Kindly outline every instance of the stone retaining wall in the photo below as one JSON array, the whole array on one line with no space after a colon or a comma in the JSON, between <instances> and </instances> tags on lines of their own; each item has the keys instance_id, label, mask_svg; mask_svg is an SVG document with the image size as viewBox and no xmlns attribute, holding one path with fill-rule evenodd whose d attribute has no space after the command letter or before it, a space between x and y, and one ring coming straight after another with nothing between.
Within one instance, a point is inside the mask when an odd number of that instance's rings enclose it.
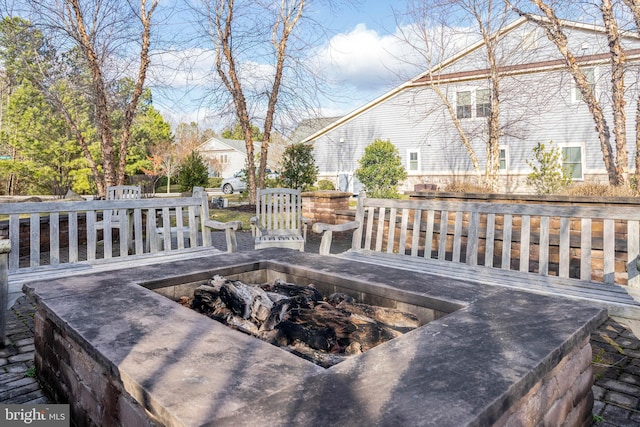
<instances>
[{"instance_id":1,"label":"stone retaining wall","mask_svg":"<svg viewBox=\"0 0 640 427\"><path fill-rule=\"evenodd\" d=\"M319 222L331 224L335 224L337 219L336 212L340 210L345 210L349 209L349 201L352 195L350 192L328 191L322 191L306 192L302 194L303 206L303 216L310 220L312 223Z\"/></svg>"},{"instance_id":2,"label":"stone retaining wall","mask_svg":"<svg viewBox=\"0 0 640 427\"><path fill-rule=\"evenodd\" d=\"M592 359L592 350L588 338L583 343L562 359L555 368L533 386L530 391L506 412L493 426L499 427L506 426L535 426L539 425L574 426L590 426L592 422L592 409L594 399L592 389L593 382Z\"/></svg>"},{"instance_id":3,"label":"stone retaining wall","mask_svg":"<svg viewBox=\"0 0 640 427\"><path fill-rule=\"evenodd\" d=\"M56 402L70 404L71 416L76 425L100 427L110 425L135 426L159 426L152 418L124 389L115 367L100 360L97 354L89 355L75 339L46 319L40 309L34 317L35 335L35 365L41 383L47 394Z\"/></svg>"}]
</instances>

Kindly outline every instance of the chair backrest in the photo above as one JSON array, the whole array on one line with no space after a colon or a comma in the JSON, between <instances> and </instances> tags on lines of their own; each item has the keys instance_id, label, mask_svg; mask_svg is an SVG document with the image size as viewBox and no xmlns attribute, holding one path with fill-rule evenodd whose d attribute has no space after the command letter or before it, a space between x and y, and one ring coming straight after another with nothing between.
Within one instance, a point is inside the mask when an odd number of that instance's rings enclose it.
<instances>
[{"instance_id":1,"label":"chair backrest","mask_svg":"<svg viewBox=\"0 0 640 427\"><path fill-rule=\"evenodd\" d=\"M112 200L135 199L141 199L141 188L138 186L108 186L106 194L106 200Z\"/></svg>"},{"instance_id":2,"label":"chair backrest","mask_svg":"<svg viewBox=\"0 0 640 427\"><path fill-rule=\"evenodd\" d=\"M301 189L274 188L258 189L256 205L256 216L258 219L260 229L270 232L281 232L285 233L294 231L301 232L302 202Z\"/></svg>"}]
</instances>

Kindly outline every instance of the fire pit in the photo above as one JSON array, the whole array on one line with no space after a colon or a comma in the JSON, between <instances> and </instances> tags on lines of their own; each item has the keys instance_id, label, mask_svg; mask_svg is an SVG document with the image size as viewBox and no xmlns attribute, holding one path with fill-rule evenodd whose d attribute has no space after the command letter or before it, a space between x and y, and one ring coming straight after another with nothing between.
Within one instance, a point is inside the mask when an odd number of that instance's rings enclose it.
<instances>
[{"instance_id":1,"label":"fire pit","mask_svg":"<svg viewBox=\"0 0 640 427\"><path fill-rule=\"evenodd\" d=\"M30 284L24 288L36 301L36 362L39 375L56 399L71 403L72 415L79 424L107 424L142 425L150 420L167 425L320 425L490 425L534 419L578 425L590 417L592 380L589 335L606 317L604 310L581 303L477 284L280 249L217 255L169 264L141 267L134 270L79 276L56 281ZM280 279L301 284L313 283L357 298L415 312L424 324L414 330L327 369L209 319L173 301L216 274L260 281Z\"/></svg>"}]
</instances>

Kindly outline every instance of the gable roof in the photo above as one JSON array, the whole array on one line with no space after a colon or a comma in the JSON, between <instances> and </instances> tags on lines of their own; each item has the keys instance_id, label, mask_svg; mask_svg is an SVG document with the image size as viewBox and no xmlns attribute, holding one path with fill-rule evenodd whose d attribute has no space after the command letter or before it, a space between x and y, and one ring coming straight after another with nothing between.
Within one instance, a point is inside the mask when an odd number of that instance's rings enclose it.
<instances>
[{"instance_id":1,"label":"gable roof","mask_svg":"<svg viewBox=\"0 0 640 427\"><path fill-rule=\"evenodd\" d=\"M406 82L392 89L359 108L327 125L323 128L305 138L299 142L307 143L357 117L374 107L391 98L408 88L431 85L435 80L434 75L440 83L470 80L488 76L490 70L486 69L439 74L441 70L484 47L484 41L480 40ZM564 68L564 60L553 60L527 63L522 65L501 67L499 72L509 74L528 72L535 70L545 69ZM593 24L587 24L573 21L561 20L561 26L599 33L605 33L604 27ZM496 32L491 38L501 37L528 22L527 17L520 17ZM609 57L608 53L588 55L575 58L582 63L592 63L605 62ZM624 51L628 59L640 57L640 49ZM625 34L627 38L640 39L637 34ZM547 21L547 17L539 16L533 18L543 21Z\"/></svg>"},{"instance_id":2,"label":"gable roof","mask_svg":"<svg viewBox=\"0 0 640 427\"><path fill-rule=\"evenodd\" d=\"M216 143L219 145L225 146L229 149L237 151L246 155L246 145L244 140L225 139L225 138L212 137L200 145L197 150L200 151L206 151L214 149L211 146Z\"/></svg>"},{"instance_id":3,"label":"gable roof","mask_svg":"<svg viewBox=\"0 0 640 427\"><path fill-rule=\"evenodd\" d=\"M322 129L341 118L341 116L337 116L335 117L327 117L311 118L302 120L295 129L294 129L289 138L289 143L294 144L303 141L306 137L313 134Z\"/></svg>"}]
</instances>

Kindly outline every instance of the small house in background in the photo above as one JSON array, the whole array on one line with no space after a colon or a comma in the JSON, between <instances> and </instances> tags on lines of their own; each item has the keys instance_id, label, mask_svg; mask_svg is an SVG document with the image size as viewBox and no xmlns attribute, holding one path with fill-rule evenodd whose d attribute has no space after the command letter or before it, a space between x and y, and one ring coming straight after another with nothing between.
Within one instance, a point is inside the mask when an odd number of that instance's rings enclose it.
<instances>
[{"instance_id":1,"label":"small house in background","mask_svg":"<svg viewBox=\"0 0 640 427\"><path fill-rule=\"evenodd\" d=\"M464 180L478 182L478 174L474 170L468 150L463 144L454 119L454 115L467 136L479 162L479 173L483 174L486 163L486 139L491 99L488 62L484 43L479 41L427 71L301 140L314 145L314 154L319 170L318 178L332 180L338 188L358 193L359 187L353 176L367 145L378 139L389 140L396 146L409 176L400 190L411 191L417 185L444 188L447 184ZM547 144L551 141L562 150L575 181L608 182L600 144L592 116L555 46L548 39L541 28L521 18L502 28L497 35L500 91L499 191L510 193L532 192L526 185L527 175L532 171L527 161L533 160L533 148L539 143ZM563 21L571 52L577 52L577 60L600 101L611 130L613 126L611 106L611 72L609 48L606 35L602 27L574 22ZM627 145L630 171L634 169L636 104L640 74L640 39L637 34L625 33L622 43L627 59L626 79ZM438 94L437 89L447 100L451 110Z\"/></svg>"},{"instance_id":2,"label":"small house in background","mask_svg":"<svg viewBox=\"0 0 640 427\"><path fill-rule=\"evenodd\" d=\"M213 137L201 144L197 149L207 163L209 170L209 176L230 177L239 171L246 168L247 160L247 154L246 145L244 140L236 140ZM282 154L281 143L271 143L267 162L267 166L273 170L278 170L278 161ZM259 154L261 142L254 142L254 153Z\"/></svg>"}]
</instances>

